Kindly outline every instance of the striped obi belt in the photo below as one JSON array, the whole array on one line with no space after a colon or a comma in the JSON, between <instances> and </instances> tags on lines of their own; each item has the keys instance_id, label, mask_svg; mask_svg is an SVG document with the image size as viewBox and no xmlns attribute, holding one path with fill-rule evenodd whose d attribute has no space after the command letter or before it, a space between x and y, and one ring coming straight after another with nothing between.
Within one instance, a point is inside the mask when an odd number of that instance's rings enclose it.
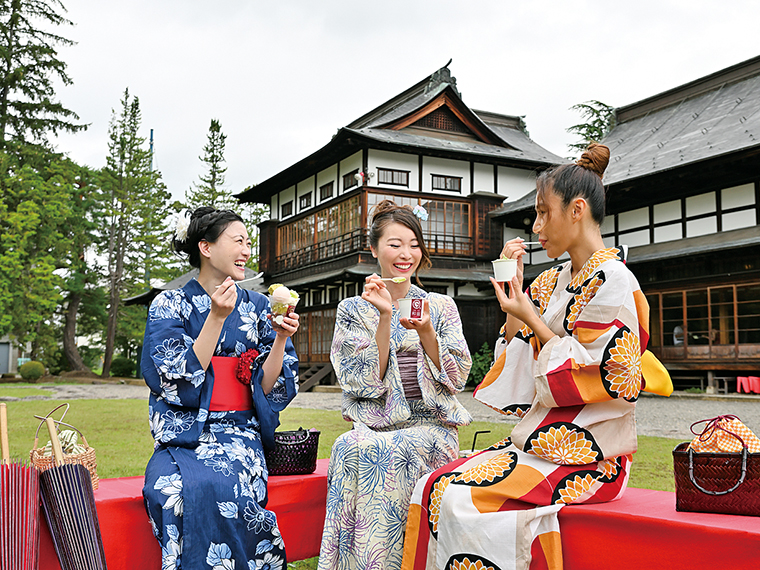
<instances>
[{"instance_id":1,"label":"striped obi belt","mask_svg":"<svg viewBox=\"0 0 760 570\"><path fill-rule=\"evenodd\" d=\"M251 386L243 383L238 380L236 375L239 357L222 357L214 356L211 360L214 376L214 382L209 411L244 411L253 409Z\"/></svg>"}]
</instances>

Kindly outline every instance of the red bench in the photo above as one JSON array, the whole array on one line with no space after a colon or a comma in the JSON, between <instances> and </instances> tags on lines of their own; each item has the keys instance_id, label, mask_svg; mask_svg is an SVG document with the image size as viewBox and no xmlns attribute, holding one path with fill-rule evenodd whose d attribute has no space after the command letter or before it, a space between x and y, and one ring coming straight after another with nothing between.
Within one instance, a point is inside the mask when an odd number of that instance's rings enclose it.
<instances>
[{"instance_id":1,"label":"red bench","mask_svg":"<svg viewBox=\"0 0 760 570\"><path fill-rule=\"evenodd\" d=\"M161 557L159 545L153 535L143 504L142 494L143 476L102 480L95 496L108 570L157 570L161 568ZM268 484L269 498L268 508L276 513L289 560L300 560L318 556L324 520L327 491L327 458L317 461L317 469L313 474L307 475L270 477ZM39 569L50 570L61 570L46 523L42 514Z\"/></svg>"},{"instance_id":2,"label":"red bench","mask_svg":"<svg viewBox=\"0 0 760 570\"><path fill-rule=\"evenodd\" d=\"M618 570L640 570L645 568L675 570L755 569L760 567L760 517L754 517L675 512L675 493L629 488L621 500L599 504L566 506L559 514L566 570L588 570L607 568ZM159 546L153 535L144 510L141 493L143 477L101 480L99 489L95 494L106 556L109 570L158 570L161 566ZM289 560L300 560L318 555L324 519L327 489L326 478L328 459L319 460L315 474L300 476L271 477L269 481L269 506L277 515ZM47 527L43 521L41 537L40 568L46 570L60 570Z\"/></svg>"}]
</instances>

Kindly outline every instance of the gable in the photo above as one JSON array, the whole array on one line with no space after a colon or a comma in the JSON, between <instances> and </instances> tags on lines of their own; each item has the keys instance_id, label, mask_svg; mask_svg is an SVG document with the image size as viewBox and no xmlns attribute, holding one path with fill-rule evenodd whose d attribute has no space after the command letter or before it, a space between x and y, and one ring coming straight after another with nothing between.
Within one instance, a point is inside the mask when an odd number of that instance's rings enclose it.
<instances>
[{"instance_id":1,"label":"gable","mask_svg":"<svg viewBox=\"0 0 760 570\"><path fill-rule=\"evenodd\" d=\"M409 126L464 134L475 136L474 133L446 106L442 106L414 122Z\"/></svg>"}]
</instances>

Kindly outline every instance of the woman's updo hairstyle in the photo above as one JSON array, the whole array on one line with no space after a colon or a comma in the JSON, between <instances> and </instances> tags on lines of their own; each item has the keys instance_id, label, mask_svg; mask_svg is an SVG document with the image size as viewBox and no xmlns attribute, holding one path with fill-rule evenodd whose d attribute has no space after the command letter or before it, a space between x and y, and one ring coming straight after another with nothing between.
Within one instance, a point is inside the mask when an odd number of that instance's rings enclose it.
<instances>
[{"instance_id":1,"label":"woman's updo hairstyle","mask_svg":"<svg viewBox=\"0 0 760 570\"><path fill-rule=\"evenodd\" d=\"M374 207L372 214L372 223L369 233L370 245L374 248L378 247L379 241L388 226L393 223L398 223L410 229L414 234L422 254L422 258L415 274L418 285L422 285L418 275L419 270L425 270L432 266L429 253L426 247L419 219L410 206L400 206L389 200L383 200Z\"/></svg>"},{"instance_id":2,"label":"woman's updo hairstyle","mask_svg":"<svg viewBox=\"0 0 760 570\"><path fill-rule=\"evenodd\" d=\"M185 239L182 241L175 230L172 243L174 251L182 255L187 255L190 266L200 269L201 258L198 243L203 240L213 244L225 230L229 224L236 221L243 222L242 218L236 213L230 210L217 210L211 207L198 207L191 215Z\"/></svg>"},{"instance_id":3,"label":"woman's updo hairstyle","mask_svg":"<svg viewBox=\"0 0 760 570\"><path fill-rule=\"evenodd\" d=\"M597 224L601 225L605 215L605 191L602 179L605 170L609 162L610 152L608 147L592 142L577 162L554 167L541 173L536 181L538 196L542 196L548 187L561 199L564 207L568 206L573 199L580 196L585 199L589 206L592 217Z\"/></svg>"}]
</instances>

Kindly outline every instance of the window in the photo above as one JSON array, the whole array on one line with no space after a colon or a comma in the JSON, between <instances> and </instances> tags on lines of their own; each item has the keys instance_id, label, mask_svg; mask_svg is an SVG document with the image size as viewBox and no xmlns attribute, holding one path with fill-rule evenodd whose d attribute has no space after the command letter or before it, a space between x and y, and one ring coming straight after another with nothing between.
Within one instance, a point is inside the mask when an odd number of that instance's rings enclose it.
<instances>
[{"instance_id":1,"label":"window","mask_svg":"<svg viewBox=\"0 0 760 570\"><path fill-rule=\"evenodd\" d=\"M432 186L433 190L443 190L448 191L461 192L461 184L462 178L460 177L436 175L432 175Z\"/></svg>"},{"instance_id":2,"label":"window","mask_svg":"<svg viewBox=\"0 0 760 570\"><path fill-rule=\"evenodd\" d=\"M358 183L355 176L360 171L357 169L355 169L350 172L342 176L343 184L343 189L344 191L354 186L357 186Z\"/></svg>"},{"instance_id":3,"label":"window","mask_svg":"<svg viewBox=\"0 0 760 570\"><path fill-rule=\"evenodd\" d=\"M308 208L311 207L311 193L303 195L299 197L299 211L303 211L303 210Z\"/></svg>"},{"instance_id":4,"label":"window","mask_svg":"<svg viewBox=\"0 0 760 570\"><path fill-rule=\"evenodd\" d=\"M378 182L384 184L400 186L409 187L409 171L396 170L383 168L378 168Z\"/></svg>"},{"instance_id":5,"label":"window","mask_svg":"<svg viewBox=\"0 0 760 570\"><path fill-rule=\"evenodd\" d=\"M323 201L333 197L333 187L334 183L332 181L320 187L320 201Z\"/></svg>"},{"instance_id":6,"label":"window","mask_svg":"<svg viewBox=\"0 0 760 570\"><path fill-rule=\"evenodd\" d=\"M292 215L293 211L293 202L292 200L282 204L281 209L281 218L284 218Z\"/></svg>"},{"instance_id":7,"label":"window","mask_svg":"<svg viewBox=\"0 0 760 570\"><path fill-rule=\"evenodd\" d=\"M279 239L278 256L315 246L314 244L348 234L361 227L361 203L359 195L325 208L303 218L281 226L278 230ZM300 263L304 261L293 261Z\"/></svg>"},{"instance_id":8,"label":"window","mask_svg":"<svg viewBox=\"0 0 760 570\"><path fill-rule=\"evenodd\" d=\"M329 303L336 303L340 301L340 294L341 290L338 286L333 288L329 288Z\"/></svg>"}]
</instances>

